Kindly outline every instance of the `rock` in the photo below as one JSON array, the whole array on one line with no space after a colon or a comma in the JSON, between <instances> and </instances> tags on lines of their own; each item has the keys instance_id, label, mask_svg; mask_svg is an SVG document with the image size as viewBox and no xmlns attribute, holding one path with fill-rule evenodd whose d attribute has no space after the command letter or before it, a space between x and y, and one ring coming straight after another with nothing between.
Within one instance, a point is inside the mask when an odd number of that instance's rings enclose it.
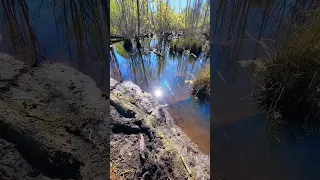
<instances>
[{"instance_id":1,"label":"rock","mask_svg":"<svg viewBox=\"0 0 320 180\"><path fill-rule=\"evenodd\" d=\"M25 68L24 64L6 55L2 55L0 61L0 67L9 67L1 69L1 79L7 78L10 83L14 82L17 86L8 85L11 87L0 95L0 130L0 137L2 141L10 144L6 150L6 162L12 165L8 166L3 162L5 157L1 156L0 165L0 179L94 179L107 179L109 166L107 150L109 142L103 139L108 139L109 135L108 101L101 96L101 92L96 86L92 79L72 68L59 64L42 64L41 66L21 72L20 70ZM9 86L3 83L4 86Z\"/></svg>"}]
</instances>

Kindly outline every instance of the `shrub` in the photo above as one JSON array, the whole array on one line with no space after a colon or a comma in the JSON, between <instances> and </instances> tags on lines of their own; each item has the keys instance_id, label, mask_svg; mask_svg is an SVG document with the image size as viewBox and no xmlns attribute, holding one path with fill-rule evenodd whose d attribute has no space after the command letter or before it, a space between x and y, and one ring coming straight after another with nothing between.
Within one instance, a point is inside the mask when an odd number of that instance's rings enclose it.
<instances>
[{"instance_id":1,"label":"shrub","mask_svg":"<svg viewBox=\"0 0 320 180\"><path fill-rule=\"evenodd\" d=\"M184 52L182 51L185 50L189 50L189 51L197 56L199 56L202 51L202 47L203 41L198 38L189 36L185 36L180 38L179 38L170 42L170 48L174 50L173 51L180 53Z\"/></svg>"},{"instance_id":2,"label":"shrub","mask_svg":"<svg viewBox=\"0 0 320 180\"><path fill-rule=\"evenodd\" d=\"M196 77L192 84L192 89L191 94L195 96L200 100L203 100L208 101L210 98L210 68L211 67L207 66L202 70L200 70L196 76Z\"/></svg>"},{"instance_id":3,"label":"shrub","mask_svg":"<svg viewBox=\"0 0 320 180\"><path fill-rule=\"evenodd\" d=\"M265 68L257 73L257 80L255 84L255 88L254 98L262 104L270 128L277 128L285 122L285 124L290 124L301 125L305 128L314 126L319 124L320 80L320 31L319 18L317 17L302 27L289 38L284 45L275 52L275 54L271 54L269 59L265 64Z\"/></svg>"}]
</instances>

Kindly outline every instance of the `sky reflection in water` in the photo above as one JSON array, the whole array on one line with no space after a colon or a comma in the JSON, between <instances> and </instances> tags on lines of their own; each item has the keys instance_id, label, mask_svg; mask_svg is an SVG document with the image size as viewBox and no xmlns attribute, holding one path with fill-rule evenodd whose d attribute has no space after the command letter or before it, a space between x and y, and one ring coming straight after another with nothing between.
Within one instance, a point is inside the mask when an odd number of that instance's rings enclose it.
<instances>
[{"instance_id":1,"label":"sky reflection in water","mask_svg":"<svg viewBox=\"0 0 320 180\"><path fill-rule=\"evenodd\" d=\"M138 55L120 55L119 51L116 45L115 52L116 59L118 62L120 71L124 80L132 81L141 87L145 91L149 92L156 96L162 103L171 105L191 103L198 106L195 107L199 114L208 113L207 111L201 110L201 108L209 108L209 103L199 103L191 98L190 97L190 88L189 80L193 80L199 70L207 64L210 61L201 55L198 59L191 56L184 55L180 56L180 55L171 54L167 48L165 52L165 57L160 57L151 52L145 51L142 52L143 63ZM153 48L157 45L157 40L151 40L149 47ZM119 80L119 76L113 73L111 73L111 76ZM209 121L209 118L203 118L198 120ZM112 69L111 72L114 72Z\"/></svg>"}]
</instances>

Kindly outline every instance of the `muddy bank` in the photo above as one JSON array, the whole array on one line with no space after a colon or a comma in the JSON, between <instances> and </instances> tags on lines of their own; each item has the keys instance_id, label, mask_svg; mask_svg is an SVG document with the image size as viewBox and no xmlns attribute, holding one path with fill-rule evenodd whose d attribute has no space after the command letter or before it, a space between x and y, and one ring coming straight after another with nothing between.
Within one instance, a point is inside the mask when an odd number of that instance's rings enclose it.
<instances>
[{"instance_id":1,"label":"muddy bank","mask_svg":"<svg viewBox=\"0 0 320 180\"><path fill-rule=\"evenodd\" d=\"M110 146L111 150L111 159L113 164L119 171L123 173L125 178L136 179L143 176L146 179L185 179L190 172L193 179L210 179L209 156L203 154L190 140L179 127L175 125L165 106L161 105L155 100L151 94L144 92L136 85L131 82L126 82L120 83L110 78L110 100L111 125L112 131Z\"/></svg>"},{"instance_id":2,"label":"muddy bank","mask_svg":"<svg viewBox=\"0 0 320 180\"><path fill-rule=\"evenodd\" d=\"M108 100L101 95L101 91L97 88L95 83L87 76L72 68L59 64L44 64L37 67L31 68L7 55L1 54L0 57L0 83L0 159L0 179L105 179L109 176L108 171L109 164L107 151L108 145L108 128L109 124L108 111Z\"/></svg>"},{"instance_id":3,"label":"muddy bank","mask_svg":"<svg viewBox=\"0 0 320 180\"><path fill-rule=\"evenodd\" d=\"M136 86L128 82L120 84L112 80L111 106L109 111L109 98L99 90L91 78L70 67L60 64L44 64L31 68L5 54L0 54L0 179L108 179L110 166L108 150L110 142L112 167L118 171L120 175L130 179L136 179L141 176L147 179L164 179L169 176L173 179L180 179L188 174L181 160L181 154L195 179L209 179L209 158L201 153L175 125L165 109L157 104L148 93L144 93Z\"/></svg>"},{"instance_id":4,"label":"muddy bank","mask_svg":"<svg viewBox=\"0 0 320 180\"><path fill-rule=\"evenodd\" d=\"M103 139L107 140L108 120L108 109L107 100L102 96L100 91L89 77L80 73L74 69L60 64L45 64L35 68L29 68L22 63L6 55L2 54L0 58L1 75L0 114L0 125L1 153L4 153L0 157L0 179L44 179L43 177L50 179L104 179L108 176L106 167L110 167L107 159L109 154L105 154L108 142L104 142ZM19 162L14 160L19 158Z\"/></svg>"}]
</instances>

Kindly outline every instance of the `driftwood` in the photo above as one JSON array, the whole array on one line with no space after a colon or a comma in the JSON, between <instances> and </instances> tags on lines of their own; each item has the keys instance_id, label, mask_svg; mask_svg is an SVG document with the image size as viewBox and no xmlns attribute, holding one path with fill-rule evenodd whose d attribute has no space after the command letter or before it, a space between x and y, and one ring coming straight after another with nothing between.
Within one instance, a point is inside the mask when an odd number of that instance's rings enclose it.
<instances>
[{"instance_id":1,"label":"driftwood","mask_svg":"<svg viewBox=\"0 0 320 180\"><path fill-rule=\"evenodd\" d=\"M147 49L146 50L155 54L159 56L164 57L164 55L160 53L153 49L154 50Z\"/></svg>"},{"instance_id":2,"label":"driftwood","mask_svg":"<svg viewBox=\"0 0 320 180\"><path fill-rule=\"evenodd\" d=\"M110 39L124 39L124 37L119 35L110 35Z\"/></svg>"},{"instance_id":3,"label":"driftwood","mask_svg":"<svg viewBox=\"0 0 320 180\"><path fill-rule=\"evenodd\" d=\"M117 39L109 41L113 44L116 43L123 41L125 40L123 39Z\"/></svg>"},{"instance_id":4,"label":"driftwood","mask_svg":"<svg viewBox=\"0 0 320 180\"><path fill-rule=\"evenodd\" d=\"M196 58L198 57L193 53L190 54Z\"/></svg>"}]
</instances>

